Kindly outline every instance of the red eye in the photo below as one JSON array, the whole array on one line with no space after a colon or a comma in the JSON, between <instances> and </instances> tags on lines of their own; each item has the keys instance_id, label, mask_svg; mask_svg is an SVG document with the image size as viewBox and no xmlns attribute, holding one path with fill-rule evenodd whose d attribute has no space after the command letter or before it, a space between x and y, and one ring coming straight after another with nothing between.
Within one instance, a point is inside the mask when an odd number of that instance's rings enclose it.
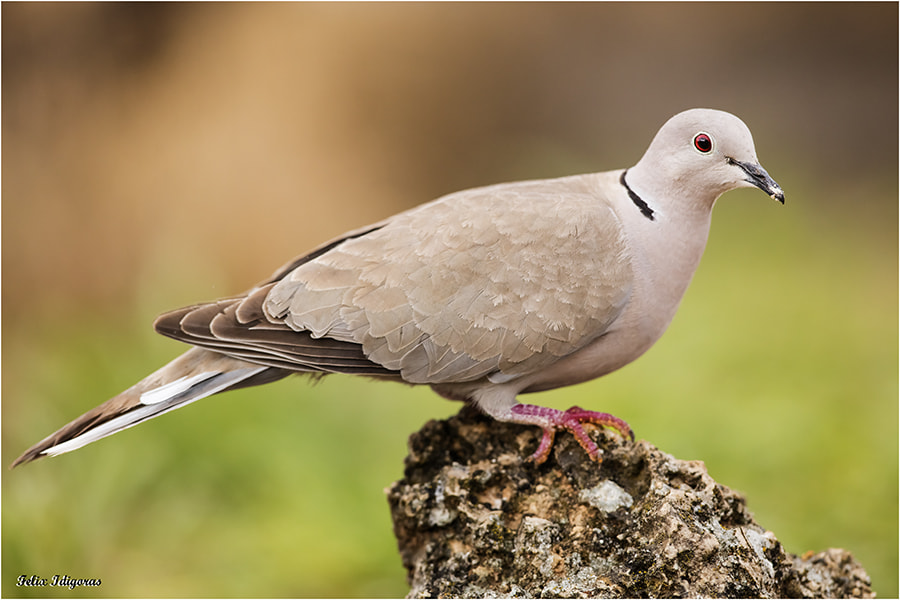
<instances>
[{"instance_id":1,"label":"red eye","mask_svg":"<svg viewBox=\"0 0 900 600\"><path fill-rule=\"evenodd\" d=\"M693 141L695 148L699 151L704 154L709 153L712 149L712 140L706 133L700 133L695 136Z\"/></svg>"}]
</instances>

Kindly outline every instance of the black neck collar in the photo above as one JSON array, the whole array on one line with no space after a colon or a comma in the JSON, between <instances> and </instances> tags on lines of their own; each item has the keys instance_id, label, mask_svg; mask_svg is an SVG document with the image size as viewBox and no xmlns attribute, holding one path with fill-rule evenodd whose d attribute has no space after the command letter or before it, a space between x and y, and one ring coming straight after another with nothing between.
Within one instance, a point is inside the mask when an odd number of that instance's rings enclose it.
<instances>
[{"instance_id":1,"label":"black neck collar","mask_svg":"<svg viewBox=\"0 0 900 600\"><path fill-rule=\"evenodd\" d=\"M644 200L628 186L625 178L627 170L622 173L620 178L620 182L624 187L633 203L637 206L643 215L651 221L655 220L654 216L654 212Z\"/></svg>"}]
</instances>

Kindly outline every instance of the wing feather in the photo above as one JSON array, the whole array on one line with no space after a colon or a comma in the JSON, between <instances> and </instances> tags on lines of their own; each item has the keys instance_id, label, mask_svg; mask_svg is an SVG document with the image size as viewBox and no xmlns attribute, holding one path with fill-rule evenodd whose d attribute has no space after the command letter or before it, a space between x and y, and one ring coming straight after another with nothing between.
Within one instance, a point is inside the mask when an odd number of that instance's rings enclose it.
<instances>
[{"instance_id":1,"label":"wing feather","mask_svg":"<svg viewBox=\"0 0 900 600\"><path fill-rule=\"evenodd\" d=\"M412 383L438 384L470 381L490 376L499 381L538 370L580 349L604 333L619 315L630 293L632 272L618 218L587 175L557 180L501 185L453 194L340 238L288 263L272 277L243 296L173 311L159 318L155 326L162 334L251 362L296 371L342 372L401 378Z\"/></svg>"},{"instance_id":2,"label":"wing feather","mask_svg":"<svg viewBox=\"0 0 900 600\"><path fill-rule=\"evenodd\" d=\"M316 338L329 338L361 345L366 358L391 370L400 370L405 381L431 384L473 380L495 373L520 374L539 369L581 348L604 333L623 308L630 292L632 275L620 223L588 176L544 182L528 182L460 192L401 214L363 236L352 238L292 270L275 284L263 305L268 319L282 321L297 331L311 331Z\"/></svg>"}]
</instances>

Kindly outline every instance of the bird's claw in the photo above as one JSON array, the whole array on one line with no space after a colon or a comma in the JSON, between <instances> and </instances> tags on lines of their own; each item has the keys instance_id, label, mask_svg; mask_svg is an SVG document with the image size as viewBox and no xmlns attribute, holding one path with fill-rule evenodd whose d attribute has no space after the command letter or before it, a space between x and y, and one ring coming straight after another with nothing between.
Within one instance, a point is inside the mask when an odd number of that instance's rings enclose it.
<instances>
[{"instance_id":1,"label":"bird's claw","mask_svg":"<svg viewBox=\"0 0 900 600\"><path fill-rule=\"evenodd\" d=\"M624 437L634 441L634 434L626 422L610 414L590 411L574 406L565 411L531 405L520 404L513 407L513 412L522 417L526 417L525 421L541 426L543 430L543 435L536 451L528 459L538 465L546 461L552 447L556 431L562 429L569 430L591 459L599 463L602 462L601 450L584 429L583 424L587 423L607 427L615 430Z\"/></svg>"}]
</instances>

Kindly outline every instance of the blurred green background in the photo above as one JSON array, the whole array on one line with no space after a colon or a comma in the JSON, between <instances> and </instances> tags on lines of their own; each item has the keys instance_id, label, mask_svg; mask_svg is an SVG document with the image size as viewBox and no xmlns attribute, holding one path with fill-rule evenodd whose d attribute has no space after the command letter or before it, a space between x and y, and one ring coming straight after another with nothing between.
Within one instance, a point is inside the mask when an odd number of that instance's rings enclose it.
<instances>
[{"instance_id":1,"label":"blurred green background","mask_svg":"<svg viewBox=\"0 0 900 600\"><path fill-rule=\"evenodd\" d=\"M601 380L529 398L561 409L575 403L621 416L642 437L680 458L703 460L717 480L746 494L755 517L794 553L843 546L863 562L880 597L898 596L897 226L898 4L783 4L2 4L2 395L3 461L7 465L26 447L174 357L183 347L152 333L152 318L168 309L247 289L292 257L331 237L451 191L491 183L627 167L636 161L662 122L682 109L698 106L730 110L751 127L762 163L787 192L784 208L753 189L731 192L719 202L704 261L669 332L643 359ZM6 597L164 597L403 596L407 590L382 489L402 476L406 438L428 419L450 416L459 408L427 390L334 376L313 387L299 378L218 396L62 457L2 474L2 595ZM75 589L16 587L20 575L101 578L102 587Z\"/></svg>"}]
</instances>

